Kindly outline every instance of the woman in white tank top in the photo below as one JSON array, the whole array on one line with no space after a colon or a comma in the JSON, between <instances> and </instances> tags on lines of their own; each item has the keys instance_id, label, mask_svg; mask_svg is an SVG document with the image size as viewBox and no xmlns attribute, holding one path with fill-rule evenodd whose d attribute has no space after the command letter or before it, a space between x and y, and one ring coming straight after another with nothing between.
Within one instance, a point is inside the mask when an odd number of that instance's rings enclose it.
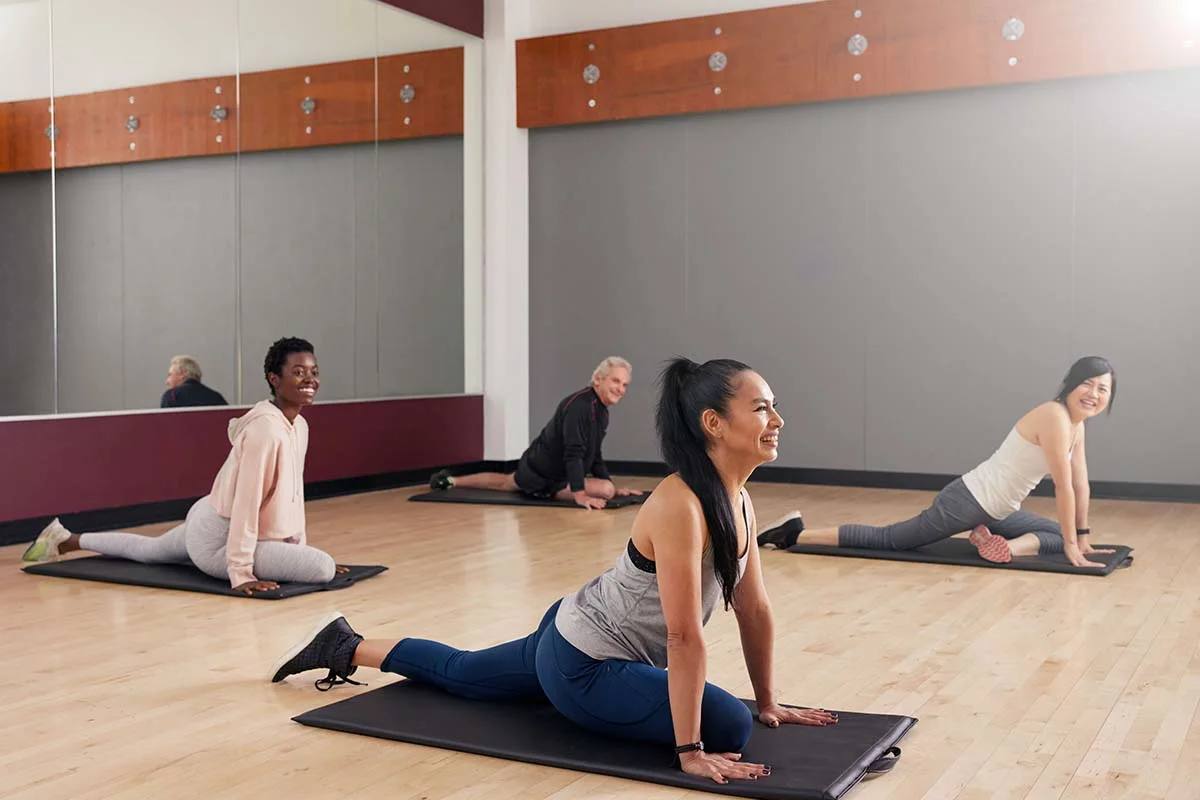
<instances>
[{"instance_id":1,"label":"woman in white tank top","mask_svg":"<svg viewBox=\"0 0 1200 800\"><path fill-rule=\"evenodd\" d=\"M1061 553L1076 567L1101 567L1105 565L1087 559L1087 554L1114 552L1094 549L1089 542L1088 511L1090 494L1085 452L1085 421L1110 409L1115 393L1115 373L1106 358L1088 357L1078 360L1068 372L1055 399L1038 405L1020 418L991 457L944 488L929 508L912 518L886 526L844 524L835 528L805 530L799 511L770 524L758 538L760 547L770 543L783 550L794 545L802 532L806 544L873 549L910 550L965 532L984 560L1006 564L1014 556ZM1047 519L1021 509L1021 504L1048 473L1055 485L1057 520Z\"/></svg>"}]
</instances>

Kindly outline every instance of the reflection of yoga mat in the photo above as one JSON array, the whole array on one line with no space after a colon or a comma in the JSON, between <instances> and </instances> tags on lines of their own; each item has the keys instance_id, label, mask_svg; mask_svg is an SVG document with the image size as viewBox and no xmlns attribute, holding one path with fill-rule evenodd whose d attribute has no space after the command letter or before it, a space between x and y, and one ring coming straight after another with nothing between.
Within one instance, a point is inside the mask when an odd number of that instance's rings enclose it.
<instances>
[{"instance_id":1,"label":"reflection of yoga mat","mask_svg":"<svg viewBox=\"0 0 1200 800\"><path fill-rule=\"evenodd\" d=\"M181 564L147 564L105 556L87 556L27 566L24 571L31 574L130 585L208 593L246 598L244 594L233 591L228 581L210 577L193 566ZM282 599L322 591L344 589L359 581L378 575L388 568L383 566L346 566L350 568L350 573L337 575L329 584L281 583L279 589L263 592L256 592L249 597L256 599Z\"/></svg>"},{"instance_id":2,"label":"reflection of yoga mat","mask_svg":"<svg viewBox=\"0 0 1200 800\"><path fill-rule=\"evenodd\" d=\"M541 499L515 492L508 492L483 489L454 488L432 491L411 496L410 501L479 504L533 506L544 506L583 509L571 499L571 501ZM643 504L648 495L618 496L606 502L605 510Z\"/></svg>"},{"instance_id":3,"label":"reflection of yoga mat","mask_svg":"<svg viewBox=\"0 0 1200 800\"><path fill-rule=\"evenodd\" d=\"M309 726L573 770L730 795L791 800L840 798L866 775L890 770L899 756L899 748L891 749L918 721L911 717L840 712L837 725L822 727L787 725L772 729L756 721L751 739L743 754L743 760L772 765L772 775L753 781L732 781L724 786L683 773L673 763L673 753L667 748L600 736L571 723L546 703L468 701L424 684L403 680L294 717L295 721Z\"/></svg>"},{"instance_id":4,"label":"reflection of yoga mat","mask_svg":"<svg viewBox=\"0 0 1200 800\"><path fill-rule=\"evenodd\" d=\"M797 544L789 548L788 552L821 555L981 567L1105 576L1117 569L1131 566L1133 559L1131 547L1093 544L1096 548L1111 548L1117 551L1111 554L1088 554L1088 560L1105 563L1103 568L1074 567L1063 554L1055 554L1021 557L1015 557L1007 564L992 563L982 558L966 538L950 538L911 550L898 551L835 547L803 544L803 532Z\"/></svg>"}]
</instances>

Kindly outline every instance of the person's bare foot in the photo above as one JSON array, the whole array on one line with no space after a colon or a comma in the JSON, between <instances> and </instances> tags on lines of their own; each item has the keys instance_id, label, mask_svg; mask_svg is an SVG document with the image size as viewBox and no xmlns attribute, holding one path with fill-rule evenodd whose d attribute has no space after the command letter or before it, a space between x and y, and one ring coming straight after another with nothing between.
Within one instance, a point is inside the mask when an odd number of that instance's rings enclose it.
<instances>
[{"instance_id":1,"label":"person's bare foot","mask_svg":"<svg viewBox=\"0 0 1200 800\"><path fill-rule=\"evenodd\" d=\"M992 563L1009 563L1012 558L1012 553L1007 540L994 534L984 525L979 525L970 532L969 540L979 553L982 558Z\"/></svg>"}]
</instances>

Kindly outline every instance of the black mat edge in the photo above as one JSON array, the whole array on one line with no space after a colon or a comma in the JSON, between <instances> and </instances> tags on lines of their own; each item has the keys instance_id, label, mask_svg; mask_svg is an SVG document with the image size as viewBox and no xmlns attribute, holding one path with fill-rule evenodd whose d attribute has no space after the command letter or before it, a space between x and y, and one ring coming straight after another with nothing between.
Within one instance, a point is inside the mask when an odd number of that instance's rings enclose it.
<instances>
[{"instance_id":1,"label":"black mat edge","mask_svg":"<svg viewBox=\"0 0 1200 800\"><path fill-rule=\"evenodd\" d=\"M819 545L805 545L798 543L785 551L791 553L912 563L924 563L948 566L1003 569L1020 571L1107 577L1117 570L1131 566L1134 560L1132 549L1124 545L1104 544L1092 544L1097 549L1117 548L1118 552L1112 555L1113 560L1101 569L1076 567L1068 565L1064 567L1037 557L1019 557L1006 564L994 563L981 558L971 560L938 555L918 550L894 551L847 548Z\"/></svg>"},{"instance_id":2,"label":"black mat edge","mask_svg":"<svg viewBox=\"0 0 1200 800\"><path fill-rule=\"evenodd\" d=\"M628 781L648 783L716 794L774 800L794 800L796 793L774 790L767 783L733 782L723 785L675 772L663 771L663 776L672 775L676 780L653 780L602 766L592 769L584 769L564 758L550 757L535 758L520 752L506 752L431 735L403 735L371 725L359 725L357 730L351 730L338 723L322 718L321 712L353 702L395 684L389 684L378 688L292 716L291 721L313 728L471 754L491 758L566 770L581 775L602 775ZM918 722L918 718L905 715L857 712L861 714L896 719L893 727L856 763L847 768L832 785L823 790L822 800L840 800L851 789L868 776L868 768L906 736ZM750 700L739 698L757 716L756 704Z\"/></svg>"},{"instance_id":3,"label":"black mat edge","mask_svg":"<svg viewBox=\"0 0 1200 800\"><path fill-rule=\"evenodd\" d=\"M222 582L223 590L202 588L195 586L170 586L159 583L138 582L133 580L104 578L99 576L72 572L70 568L72 562L99 559L125 561L100 555L95 555L25 566L21 570L32 575L79 580L123 586L129 586L170 591L181 591L249 599L272 600L286 599L326 591L342 590L387 571L388 567L381 565L344 565L353 571L348 575L340 575L328 584L282 583L279 589L266 592L257 592L249 596L234 591Z\"/></svg>"},{"instance_id":4,"label":"black mat edge","mask_svg":"<svg viewBox=\"0 0 1200 800\"><path fill-rule=\"evenodd\" d=\"M874 749L863 756L859 762L848 768L832 786L827 788L825 795L826 800L839 800L861 781L868 777L868 768L884 755L907 735L918 722L918 718L902 715L878 715L882 716L899 716L893 728L885 738L881 738Z\"/></svg>"}]
</instances>

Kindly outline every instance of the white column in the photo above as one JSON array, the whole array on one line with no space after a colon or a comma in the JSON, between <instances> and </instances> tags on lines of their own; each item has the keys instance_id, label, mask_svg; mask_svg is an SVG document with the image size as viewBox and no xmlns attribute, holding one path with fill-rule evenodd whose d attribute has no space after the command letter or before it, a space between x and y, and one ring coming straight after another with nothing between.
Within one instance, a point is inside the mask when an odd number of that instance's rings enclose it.
<instances>
[{"instance_id":1,"label":"white column","mask_svg":"<svg viewBox=\"0 0 1200 800\"><path fill-rule=\"evenodd\" d=\"M464 232L463 243L464 379L463 392L469 394L479 394L484 392L484 259L484 202L484 42L479 39L464 44L464 207L463 212Z\"/></svg>"},{"instance_id":2,"label":"white column","mask_svg":"<svg viewBox=\"0 0 1200 800\"><path fill-rule=\"evenodd\" d=\"M484 330L485 460L515 460L528 444L529 416L529 321L528 280L529 270L528 133L516 126L515 40L528 36L531 0L487 0L485 9L484 74Z\"/></svg>"}]
</instances>

